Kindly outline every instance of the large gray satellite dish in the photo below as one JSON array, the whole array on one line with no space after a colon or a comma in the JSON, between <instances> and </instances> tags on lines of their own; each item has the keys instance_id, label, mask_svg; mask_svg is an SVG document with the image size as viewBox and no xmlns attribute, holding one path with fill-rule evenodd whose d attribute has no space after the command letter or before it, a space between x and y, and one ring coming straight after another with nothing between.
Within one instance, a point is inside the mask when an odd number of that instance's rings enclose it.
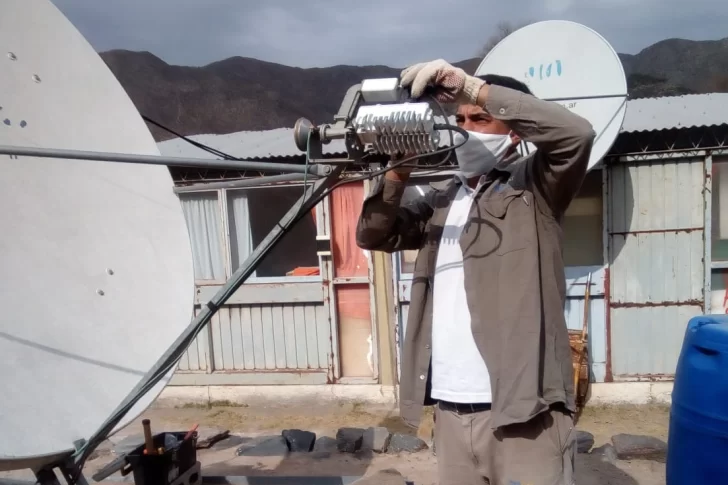
<instances>
[{"instance_id":1,"label":"large gray satellite dish","mask_svg":"<svg viewBox=\"0 0 728 485\"><path fill-rule=\"evenodd\" d=\"M38 468L70 452L76 439L88 438L104 422L189 323L193 310L194 283L191 250L183 213L166 166L160 166L0 156L2 175L0 179L0 309L0 354L3 359L0 396L0 469ZM3 0L0 4L0 145L11 145L159 155L156 144L131 101L103 61L67 19L47 0ZM135 406L117 428L126 424L146 408L165 385L163 380Z\"/></svg>"},{"instance_id":2,"label":"large gray satellite dish","mask_svg":"<svg viewBox=\"0 0 728 485\"><path fill-rule=\"evenodd\" d=\"M626 79L622 64L616 52L604 38L593 30L575 22L555 20L534 23L511 33L489 52L476 71L476 75L491 74L507 75L523 81L537 97L557 102L588 120L597 132L589 163L589 169L593 168L611 148L621 129L625 116L628 96ZM535 146L529 143L529 150L535 150Z\"/></svg>"}]
</instances>

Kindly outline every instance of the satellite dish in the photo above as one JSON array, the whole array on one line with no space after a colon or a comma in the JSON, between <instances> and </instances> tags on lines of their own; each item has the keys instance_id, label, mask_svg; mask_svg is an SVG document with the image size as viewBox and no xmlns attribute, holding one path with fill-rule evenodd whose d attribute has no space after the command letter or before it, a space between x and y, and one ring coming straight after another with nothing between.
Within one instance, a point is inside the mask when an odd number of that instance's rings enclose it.
<instances>
[{"instance_id":1,"label":"satellite dish","mask_svg":"<svg viewBox=\"0 0 728 485\"><path fill-rule=\"evenodd\" d=\"M194 283L191 247L180 202L174 194L171 176L164 166L0 156L0 226L3 232L0 241L0 354L3 359L0 399L0 470L43 467L72 452L75 440L89 437L104 422L189 323L193 312ZM156 144L132 102L103 61L67 19L47 0L3 0L0 4L0 144L154 155L159 155ZM118 427L125 426L148 406L164 386L164 379L135 406Z\"/></svg>"},{"instance_id":2,"label":"satellite dish","mask_svg":"<svg viewBox=\"0 0 728 485\"><path fill-rule=\"evenodd\" d=\"M597 134L589 163L589 169L593 168L608 152L620 132L626 111L627 101L627 82L622 64L616 52L605 39L593 30L580 24L568 21L543 21L526 26L510 34L493 48L477 69L476 75L495 74L513 77L527 84L535 96L561 104L589 121ZM528 144L529 151L536 150L535 146Z\"/></svg>"}]
</instances>

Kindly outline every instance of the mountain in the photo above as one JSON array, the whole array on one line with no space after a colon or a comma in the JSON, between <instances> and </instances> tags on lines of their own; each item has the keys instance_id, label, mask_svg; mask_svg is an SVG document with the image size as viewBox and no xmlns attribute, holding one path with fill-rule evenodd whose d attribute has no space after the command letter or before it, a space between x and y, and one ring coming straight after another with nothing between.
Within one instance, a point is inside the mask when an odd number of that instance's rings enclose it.
<instances>
[{"instance_id":1,"label":"mountain","mask_svg":"<svg viewBox=\"0 0 728 485\"><path fill-rule=\"evenodd\" d=\"M669 39L658 42L646 48L636 55L619 54L627 76L629 90L631 98L665 96L711 92L728 92L728 38L712 41L692 41L681 39Z\"/></svg>"},{"instance_id":2,"label":"mountain","mask_svg":"<svg viewBox=\"0 0 728 485\"><path fill-rule=\"evenodd\" d=\"M205 133L220 134L248 130L262 130L292 126L298 118L303 116L320 123L331 121L349 87L367 78L396 77L402 69L383 66L337 66L307 69L291 67L244 57L233 57L201 67L172 66L148 52L111 50L100 54L142 114L184 135ZM628 86L631 97L650 97L718 91L728 92L728 38L717 41L693 41L670 39L656 43L635 55L620 54L628 79ZM455 63L471 74L481 61L478 57ZM151 125L152 134L160 141L175 136Z\"/></svg>"},{"instance_id":3,"label":"mountain","mask_svg":"<svg viewBox=\"0 0 728 485\"><path fill-rule=\"evenodd\" d=\"M712 41L692 41L681 39L669 39L658 42L646 48L636 55L620 55L627 75L640 74L664 80L675 86L681 86L696 92L714 92L728 74L728 38Z\"/></svg>"}]
</instances>

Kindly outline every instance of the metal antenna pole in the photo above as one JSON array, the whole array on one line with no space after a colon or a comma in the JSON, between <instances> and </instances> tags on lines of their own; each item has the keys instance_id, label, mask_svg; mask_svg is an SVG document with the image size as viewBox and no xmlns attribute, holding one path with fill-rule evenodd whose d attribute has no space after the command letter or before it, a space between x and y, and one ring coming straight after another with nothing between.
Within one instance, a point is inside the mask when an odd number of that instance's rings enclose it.
<instances>
[{"instance_id":1,"label":"metal antenna pole","mask_svg":"<svg viewBox=\"0 0 728 485\"><path fill-rule=\"evenodd\" d=\"M198 168L211 168L250 171L270 172L305 173L318 176L325 176L331 171L329 166L313 164L303 165L253 161L222 160L180 157L170 157L154 155L147 155L70 150L12 146L0 145L0 155L20 156L44 158L67 159L157 165Z\"/></svg>"},{"instance_id":2,"label":"metal antenna pole","mask_svg":"<svg viewBox=\"0 0 728 485\"><path fill-rule=\"evenodd\" d=\"M191 185L183 186L177 186L173 188L174 193L178 193L196 192L202 190L233 189L251 187L256 187L284 182L301 182L307 180L312 183L317 179L310 175L294 173L296 174L287 174L248 178L237 180L230 180L215 182L196 183Z\"/></svg>"},{"instance_id":3,"label":"metal antenna pole","mask_svg":"<svg viewBox=\"0 0 728 485\"><path fill-rule=\"evenodd\" d=\"M95 447L97 441L106 437L135 403L145 394L148 389L164 377L168 371L181 357L176 352L181 348L186 348L217 311L249 277L256 269L264 258L293 226L293 222L303 214L310 210L309 203L322 195L336 182L346 166L342 165L331 167L329 175L306 187L304 194L291 208L224 285L218 291L207 304L203 305L199 313L165 353L146 374L96 433L89 438L87 447L82 452L87 456Z\"/></svg>"}]
</instances>

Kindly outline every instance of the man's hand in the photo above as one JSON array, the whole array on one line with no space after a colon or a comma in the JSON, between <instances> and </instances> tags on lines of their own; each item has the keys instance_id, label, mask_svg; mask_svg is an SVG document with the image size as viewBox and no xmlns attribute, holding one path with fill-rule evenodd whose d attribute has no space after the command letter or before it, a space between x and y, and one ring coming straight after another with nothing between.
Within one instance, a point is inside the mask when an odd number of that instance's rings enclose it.
<instances>
[{"instance_id":1,"label":"man's hand","mask_svg":"<svg viewBox=\"0 0 728 485\"><path fill-rule=\"evenodd\" d=\"M402 182L406 182L409 178L411 173L414 169L414 165L416 162L416 160L412 160L404 165L408 166L400 166L391 170L387 171L385 174L385 178L395 181ZM407 158L409 158L414 155L405 155L401 156L394 156L388 165L391 166Z\"/></svg>"},{"instance_id":2,"label":"man's hand","mask_svg":"<svg viewBox=\"0 0 728 485\"><path fill-rule=\"evenodd\" d=\"M425 92L426 88L430 87L434 88L433 97L439 101L445 103L463 103L478 104L478 96L485 82L473 76L468 75L461 69L455 67L441 59L434 61L416 64L407 68L402 71L400 82L403 87L409 87L412 98L420 98Z\"/></svg>"}]
</instances>

